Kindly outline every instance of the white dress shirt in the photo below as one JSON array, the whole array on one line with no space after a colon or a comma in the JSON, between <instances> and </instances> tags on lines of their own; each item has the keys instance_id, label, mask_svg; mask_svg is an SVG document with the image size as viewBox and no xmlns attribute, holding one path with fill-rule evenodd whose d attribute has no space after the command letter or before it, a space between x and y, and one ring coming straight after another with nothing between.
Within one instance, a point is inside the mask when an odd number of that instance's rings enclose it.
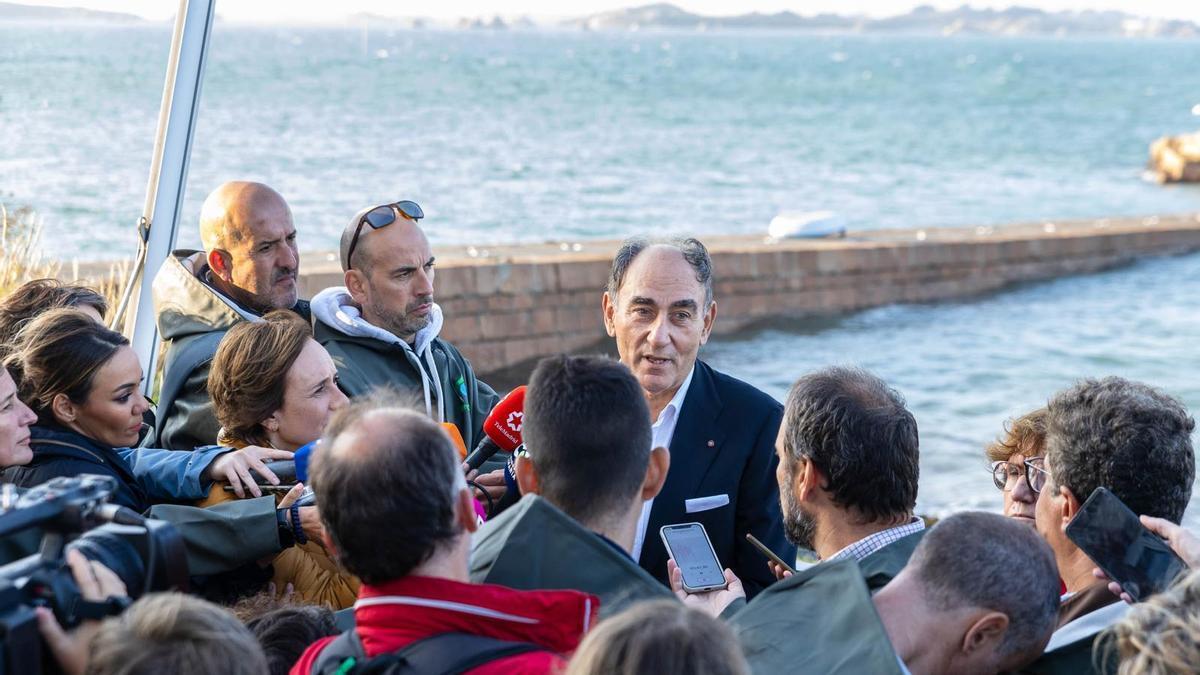
<instances>
[{"instance_id":1,"label":"white dress shirt","mask_svg":"<svg viewBox=\"0 0 1200 675\"><path fill-rule=\"evenodd\" d=\"M683 382L672 399L660 413L657 420L652 424L652 447L662 447L669 450L681 409L694 375L694 366ZM631 556L635 561L639 561L645 539L653 502L653 498L644 502L642 511L639 519Z\"/></svg>"}]
</instances>

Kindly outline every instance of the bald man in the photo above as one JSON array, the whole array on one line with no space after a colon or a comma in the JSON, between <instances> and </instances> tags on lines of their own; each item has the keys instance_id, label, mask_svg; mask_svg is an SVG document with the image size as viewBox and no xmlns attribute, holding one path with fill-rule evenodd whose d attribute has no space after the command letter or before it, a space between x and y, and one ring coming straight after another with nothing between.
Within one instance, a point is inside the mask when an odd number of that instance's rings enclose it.
<instances>
[{"instance_id":1,"label":"bald man","mask_svg":"<svg viewBox=\"0 0 1200 675\"><path fill-rule=\"evenodd\" d=\"M404 201L362 210L349 221L341 239L341 257L345 286L326 289L312 298L315 339L326 347L336 364L341 388L352 398L382 385L410 393L424 405L423 411L435 421L455 423L468 448L474 448L481 438L483 421L499 398L489 385L478 380L470 364L454 346L438 336L442 326L442 311L434 301L434 258L429 242L416 222L425 215L414 202Z\"/></svg>"},{"instance_id":2,"label":"bald man","mask_svg":"<svg viewBox=\"0 0 1200 675\"><path fill-rule=\"evenodd\" d=\"M298 299L297 279L299 263L295 229L288 204L278 192L260 183L237 181L223 183L208 196L202 207L200 227L203 251L177 250L163 264L154 280L153 293L159 331L166 343L163 380L158 399L157 447L185 450L215 443L219 429L207 391L208 368L221 338L229 328L240 321L253 320L274 309L290 309L310 321L309 303Z\"/></svg>"}]
</instances>

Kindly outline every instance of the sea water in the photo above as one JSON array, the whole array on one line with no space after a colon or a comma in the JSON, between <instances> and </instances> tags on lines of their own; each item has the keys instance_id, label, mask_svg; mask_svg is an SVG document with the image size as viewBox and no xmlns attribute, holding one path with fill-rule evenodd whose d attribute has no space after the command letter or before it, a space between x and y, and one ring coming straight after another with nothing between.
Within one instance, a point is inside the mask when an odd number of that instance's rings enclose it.
<instances>
[{"instance_id":1,"label":"sea water","mask_svg":"<svg viewBox=\"0 0 1200 675\"><path fill-rule=\"evenodd\" d=\"M1143 176L1149 143L1158 136L1200 128L1200 41L823 35L799 33L592 33L544 31L409 31L357 24L334 28L250 28L218 23L214 29L182 217L181 244L192 246L203 195L225 179L258 179L279 188L292 206L304 250L333 249L345 221L362 206L399 199L416 199L429 217L423 223L435 244L582 240L642 234L762 233L778 211L834 211L852 228L929 227L1200 211L1200 188L1150 184ZM921 511L933 514L1000 505L981 454L1007 417L1033 408L1079 377L1119 374L1157 384L1200 411L1197 301L1200 257L1147 261L1128 269L1043 284L959 303L890 307L717 341L705 349L704 358L782 399L792 379L831 362L859 364L878 372L906 395L920 425L922 446ZM121 27L0 23L0 201L41 213L50 255L64 259L130 257L146 187L170 34L168 24Z\"/></svg>"}]
</instances>

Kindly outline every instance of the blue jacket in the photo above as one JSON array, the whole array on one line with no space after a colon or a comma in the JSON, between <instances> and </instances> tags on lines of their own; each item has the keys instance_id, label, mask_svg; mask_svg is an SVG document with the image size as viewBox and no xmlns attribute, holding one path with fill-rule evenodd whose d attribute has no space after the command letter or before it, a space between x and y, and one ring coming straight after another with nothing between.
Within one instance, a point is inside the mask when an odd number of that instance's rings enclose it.
<instances>
[{"instance_id":1,"label":"blue jacket","mask_svg":"<svg viewBox=\"0 0 1200 675\"><path fill-rule=\"evenodd\" d=\"M670 446L671 463L664 486L653 502L639 565L666 585L667 554L658 532L663 525L692 522L703 523L721 563L741 578L749 599L776 580L767 567L767 558L744 539L749 532L786 561L795 560L796 549L785 540L775 469L778 461L774 446L782 416L782 406L770 396L748 384L717 371L697 359L693 379L682 406ZM687 514L687 499L727 495L727 503Z\"/></svg>"},{"instance_id":2,"label":"blue jacket","mask_svg":"<svg viewBox=\"0 0 1200 675\"><path fill-rule=\"evenodd\" d=\"M220 446L210 446L187 452L142 448L112 448L63 427L38 424L30 429L33 460L27 465L4 470L4 478L18 487L31 487L61 476L70 477L86 473L113 476L117 481L117 488L110 502L144 512L154 503L200 500L206 496L212 481L200 477L216 457L231 450Z\"/></svg>"}]
</instances>

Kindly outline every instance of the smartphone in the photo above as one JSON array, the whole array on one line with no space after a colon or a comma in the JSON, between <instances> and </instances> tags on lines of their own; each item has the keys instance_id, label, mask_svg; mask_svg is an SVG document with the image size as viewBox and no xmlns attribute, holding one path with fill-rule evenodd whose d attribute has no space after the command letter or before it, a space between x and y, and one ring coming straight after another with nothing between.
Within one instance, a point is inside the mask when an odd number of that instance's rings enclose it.
<instances>
[{"instance_id":1,"label":"smartphone","mask_svg":"<svg viewBox=\"0 0 1200 675\"><path fill-rule=\"evenodd\" d=\"M797 573L793 566L786 562L750 533L746 533L746 538L749 542L762 552L768 559L780 566L785 570L793 574Z\"/></svg>"},{"instance_id":2,"label":"smartphone","mask_svg":"<svg viewBox=\"0 0 1200 675\"><path fill-rule=\"evenodd\" d=\"M683 589L689 594L726 588L727 584L723 571L714 549L702 524L694 522L681 524L663 526L660 530L660 534L668 553L682 572Z\"/></svg>"},{"instance_id":3,"label":"smartphone","mask_svg":"<svg viewBox=\"0 0 1200 675\"><path fill-rule=\"evenodd\" d=\"M1112 580L1117 582L1136 602L1166 589L1187 566L1169 547L1165 541L1144 527L1136 514L1117 497L1104 487L1098 487L1088 498L1065 530L1068 537Z\"/></svg>"},{"instance_id":4,"label":"smartphone","mask_svg":"<svg viewBox=\"0 0 1200 675\"><path fill-rule=\"evenodd\" d=\"M312 487L306 486L300 497L297 499L296 504L301 507L311 506L315 504L316 502L315 494Z\"/></svg>"}]
</instances>

